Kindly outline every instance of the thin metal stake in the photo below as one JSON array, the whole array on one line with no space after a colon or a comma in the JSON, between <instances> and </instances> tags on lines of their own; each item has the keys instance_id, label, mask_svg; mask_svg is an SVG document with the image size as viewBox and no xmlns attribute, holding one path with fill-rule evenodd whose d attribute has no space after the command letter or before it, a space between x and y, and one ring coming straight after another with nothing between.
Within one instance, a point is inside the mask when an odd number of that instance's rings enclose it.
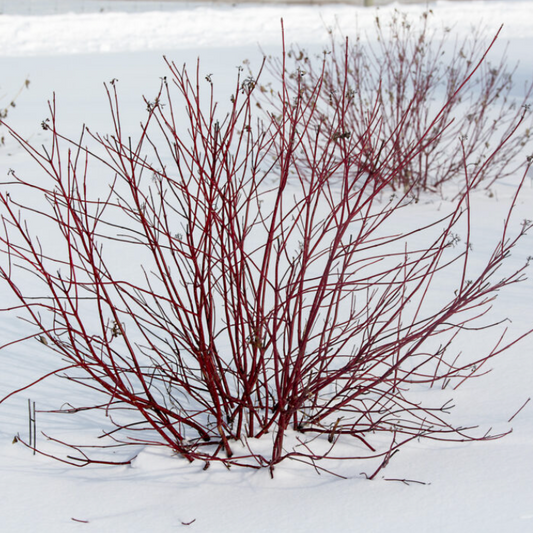
<instances>
[{"instance_id":1,"label":"thin metal stake","mask_svg":"<svg viewBox=\"0 0 533 533\"><path fill-rule=\"evenodd\" d=\"M37 454L36 453L36 417L35 402L33 402L33 455Z\"/></svg>"},{"instance_id":2,"label":"thin metal stake","mask_svg":"<svg viewBox=\"0 0 533 533\"><path fill-rule=\"evenodd\" d=\"M29 445L33 450L33 454L36 455L36 421L35 406L35 402L32 403L30 399L28 399L28 406L29 428Z\"/></svg>"}]
</instances>

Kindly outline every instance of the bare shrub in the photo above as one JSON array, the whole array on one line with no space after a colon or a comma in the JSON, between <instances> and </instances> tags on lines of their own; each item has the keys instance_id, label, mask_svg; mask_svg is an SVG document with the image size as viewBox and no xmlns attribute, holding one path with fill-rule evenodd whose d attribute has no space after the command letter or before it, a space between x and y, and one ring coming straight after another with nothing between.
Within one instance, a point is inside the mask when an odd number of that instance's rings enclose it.
<instances>
[{"instance_id":1,"label":"bare shrub","mask_svg":"<svg viewBox=\"0 0 533 533\"><path fill-rule=\"evenodd\" d=\"M293 47L288 53L287 63L275 57L268 59L269 69L278 81L283 77L293 91L300 91L302 97L308 99L317 98L313 105L313 127L328 130L331 134L350 135L366 141L365 149L375 156L368 164L374 167L385 163L390 168L401 166L402 170L389 185L395 191L408 191L417 199L422 192L442 192L442 185L454 180L462 189L464 161L482 171L476 173L483 186L489 188L496 181L522 169L525 159L519 156L530 141L532 133L531 114L528 103L533 87L530 82L524 89L523 97L518 97L513 78L517 68L509 69L505 54L496 64L485 58L492 45L488 47L479 28L463 40L453 39L451 28L433 29L429 23L432 11L423 12L419 21L411 21L407 14L396 12L387 22L377 15L369 42L362 42L359 34L354 40L339 40L339 31L331 31L331 43L322 55L313 56L304 49ZM368 116L379 117L379 123L369 132ZM346 106L342 125L336 110L340 106ZM264 86L262 101L269 101L270 87ZM277 104L277 96L273 92L269 107ZM405 153L418 152L405 163ZM319 82L323 86L318 96L314 90Z\"/></svg>"},{"instance_id":2,"label":"bare shrub","mask_svg":"<svg viewBox=\"0 0 533 533\"><path fill-rule=\"evenodd\" d=\"M64 138L57 125L55 101L49 119L41 124L49 135L48 145L39 150L11 131L44 172L33 180L14 171L2 186L1 277L20 303L14 307L34 328L31 335L66 362L56 373L105 396L104 401L79 406L72 397L59 411L72 414L92 410L108 418L116 429L105 433L111 443L165 445L186 459L270 469L287 457L311 463L334 456L337 442L354 438L353 458L378 458L377 472L400 446L416 438L472 440L492 437L452 424L447 418L448 404L422 405L409 396L413 387L455 386L482 371L485 362L518 341L500 339L488 353L465 354L461 359L449 353L452 340L470 327L486 328L483 318L499 290L523 279L523 268L502 276L498 269L530 224L526 222L511 236L510 218L520 185L492 254L481 268L471 269L470 229L475 220L470 204L471 188L479 181L481 168L467 168L463 154L464 192L438 217L402 230L397 224L408 194L390 195L390 187L404 175L431 134L425 133L402 159L395 157L371 171L362 162L381 158L379 143L367 142L382 125L375 104L358 136L315 129L319 109L312 103L327 94L327 77L319 77L304 98L282 78L277 110L265 124L254 116L257 79L238 77L227 115L217 112L211 77L190 79L186 71L169 62L171 79L163 80L159 94L147 103L147 116L135 140L122 130L115 80L107 87L114 131L103 137L84 128L79 139ZM94 462L86 448L76 447L64 461L81 466ZM335 107L335 124L348 123L349 104ZM399 120L395 135L411 135L411 121ZM446 292L439 284L448 269L456 276ZM254 448L257 438L270 443L267 452ZM462 247L457 246L457 233L463 233ZM442 295L435 301L436 284Z\"/></svg>"},{"instance_id":3,"label":"bare shrub","mask_svg":"<svg viewBox=\"0 0 533 533\"><path fill-rule=\"evenodd\" d=\"M16 101L24 89L29 87L30 82L29 78L25 80L23 86L19 90L15 96L11 100L8 106L4 107L5 108L0 108L0 120L6 119L9 113L10 109L15 108L16 106ZM4 136L0 134L0 145L2 145L6 142Z\"/></svg>"}]
</instances>

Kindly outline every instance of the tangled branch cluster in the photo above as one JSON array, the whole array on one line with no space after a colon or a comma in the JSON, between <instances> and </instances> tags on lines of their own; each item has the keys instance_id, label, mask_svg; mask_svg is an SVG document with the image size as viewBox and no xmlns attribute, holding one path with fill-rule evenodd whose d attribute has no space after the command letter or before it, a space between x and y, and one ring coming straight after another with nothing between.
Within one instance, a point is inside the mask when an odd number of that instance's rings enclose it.
<instances>
[{"instance_id":1,"label":"tangled branch cluster","mask_svg":"<svg viewBox=\"0 0 533 533\"><path fill-rule=\"evenodd\" d=\"M362 102L372 90L349 83L354 71L348 60L363 61L357 47L313 76L290 78L282 65L280 89L269 94L275 106L264 121L257 121L255 96L262 88L257 79L237 77L229 112L220 119L211 81L168 62L169 73L155 99L147 102L146 118L135 141L122 130L116 80L107 87L114 130L106 137L83 130L79 140L64 137L57 126L55 100L45 126L50 145L38 150L12 129L11 133L39 165L45 175L34 181L13 171L1 189L2 220L0 276L20 302L16 307L35 328L34 336L67 363L56 373L104 395L104 402L63 408L66 413L94 410L111 419L115 429L106 433L113 443L165 445L186 459L271 468L288 457L310 462L335 456L335 444L352 437L357 444L353 457L378 457L378 471L399 447L417 437L458 440L483 438L446 420L448 405L421 405L409 397L411 387L458 384L479 372L484 363L519 340L500 341L487 353L460 360L449 356L449 347L457 335L486 314L498 290L522 280L524 267L502 278L494 276L530 223L511 236L510 217L520 190L519 186L494 249L483 268L470 277L471 193L486 178L487 162L470 168L471 145L464 141L454 163L440 164L441 141L449 130L448 111L482 63L464 66L431 123L427 124L426 91L438 81L428 77L424 65L416 65L416 99L404 97L401 86L386 80L383 69L373 74L384 80L372 103ZM462 173L463 187L449 212L401 233L397 226L398 217L418 187L438 186L449 173ZM444 271L458 272L452 291L436 306L430 296ZM504 141L496 144L485 161L512 159L515 151ZM75 447L79 454L63 460L79 465L94 462L83 449ZM49 225L54 248L46 248L37 231ZM418 178L395 195L389 195L416 170ZM254 450L254 441L271 442L267 452ZM398 51L412 39L408 33L394 45ZM21 280L29 271L35 278L28 285ZM410 44L429 51L426 41ZM455 246L462 231L464 249ZM209 92L206 103L200 96L206 86ZM386 84L395 94L384 98ZM104 189L98 181L108 175ZM360 74L359 81L373 78Z\"/></svg>"}]
</instances>

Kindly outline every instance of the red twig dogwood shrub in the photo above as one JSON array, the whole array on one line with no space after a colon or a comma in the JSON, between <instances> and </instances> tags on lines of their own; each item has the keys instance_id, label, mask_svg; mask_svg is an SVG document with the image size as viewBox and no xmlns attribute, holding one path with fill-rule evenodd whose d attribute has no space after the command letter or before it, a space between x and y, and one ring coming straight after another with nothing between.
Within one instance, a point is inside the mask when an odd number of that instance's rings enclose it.
<instances>
[{"instance_id":1,"label":"red twig dogwood shrub","mask_svg":"<svg viewBox=\"0 0 533 533\"><path fill-rule=\"evenodd\" d=\"M308 89L315 98L303 98L282 79L276 112L260 122L254 114L257 79L238 77L228 113L218 112L211 77L194 77L169 62L170 73L156 98L147 102L147 115L135 140L123 130L115 81L107 88L114 130L104 137L84 129L77 141L61 134L53 101L50 118L42 123L50 143L39 150L11 131L43 171L35 180L12 171L1 189L2 221L2 277L20 303L15 308L34 326L33 336L66 362L57 373L104 396L104 400L81 406L72 397L60 410L70 414L91 409L110 419L115 429L105 433L112 443L165 445L186 459L271 468L288 457L311 463L335 455L336 444L354 438L353 458L377 457L379 470L402 444L418 437L458 440L485 438L447 421L447 405L422 405L409 396L411 388L454 384L479 373L486 361L517 341L500 341L488 352L459 358L449 353L452 339L483 317L499 290L522 279L523 269L494 277L514 245L530 226L525 222L513 236L509 226L512 207L492 254L481 268L470 268L471 190L481 178L481 169L464 167L465 190L446 213L404 229L397 227L398 217L408 205L408 193L390 197L390 185L400 180L432 133L421 137L417 146L384 164L379 145L369 140L385 126L376 106L367 112L364 129L357 137L318 128L315 102L327 88L323 77ZM431 294L448 269L457 275L437 304ZM80 466L95 461L77 445L78 454L64 460ZM349 104L335 108L339 125L348 120ZM395 133L409 135L411 124L403 119ZM460 232L464 249L456 246Z\"/></svg>"},{"instance_id":2,"label":"red twig dogwood shrub","mask_svg":"<svg viewBox=\"0 0 533 533\"><path fill-rule=\"evenodd\" d=\"M477 175L484 187L490 188L496 180L517 172L524 165L524 157L518 157L532 138L531 112L527 103L533 89L529 82L520 98L513 77L517 68L509 70L505 55L495 64L486 58L473 73L473 68L488 52L479 28L463 41L453 40L451 28L434 29L429 22L431 10L423 13L419 21L412 21L407 14L396 12L388 22L376 15L373 35L364 43L359 35L352 41L339 42L335 31L331 31L331 44L322 55L313 56L304 49L295 47L289 51L287 63L273 57L267 62L275 79L285 78L285 82L307 99L317 98L318 111L313 111L313 125L328 129L339 135L368 136L372 154L379 160L386 160L389 167L402 169L389 184L394 191L408 190L417 199L422 192L442 192L442 185L453 180L460 183L464 178L464 159L483 170ZM350 103L343 117L343 125L336 123L338 107L344 105L347 99ZM379 128L368 130L368 115L380 117ZM267 83L263 88L264 96L261 100L269 99L270 88ZM414 149L418 152L406 162L404 155ZM324 86L318 95L313 90L319 82ZM270 105L277 105L275 90Z\"/></svg>"}]
</instances>

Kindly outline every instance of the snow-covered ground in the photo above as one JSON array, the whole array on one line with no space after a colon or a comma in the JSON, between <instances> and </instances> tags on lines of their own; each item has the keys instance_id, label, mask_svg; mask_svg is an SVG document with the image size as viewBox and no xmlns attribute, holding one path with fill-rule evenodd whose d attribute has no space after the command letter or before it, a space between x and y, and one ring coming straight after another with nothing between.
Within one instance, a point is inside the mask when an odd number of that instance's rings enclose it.
<instances>
[{"instance_id":1,"label":"snow-covered ground","mask_svg":"<svg viewBox=\"0 0 533 533\"><path fill-rule=\"evenodd\" d=\"M452 393L460 419L497 432L514 429L504 440L471 444L414 443L404 448L376 480L369 482L360 473L370 469L366 463L336 465L349 479L342 480L287 461L278 467L273 481L267 473L213 467L203 472L201 463L189 465L164 450L143 449L132 466L99 466L77 469L34 455L21 445L11 445L15 434L27 435L27 396L37 403L37 408L58 406L69 399L68 385L54 378L0 406L0 529L5 533L90 531L99 532L172 532L187 527L196 532L314 532L353 531L410 533L415 531L450 532L533 532L533 400L510 423L506 422L533 394L533 338L529 338L492 363L493 372ZM211 73L219 91L229 93L237 67L246 59L258 66L262 49L272 53L280 51L280 17L284 19L287 40L317 50L328 40L326 26L337 21L345 32L369 29L376 10L341 5L313 6L243 4L238 6L164 2L81 0L0 1L0 108L29 77L31 87L20 95L8 118L11 124L38 145L42 121L47 115L47 100L56 92L59 120L64 130L75 133L84 122L103 132L110 125L103 83L117 77L126 124L135 128L145 108L141 96L153 94L166 72L162 56L194 66L199 55L204 73ZM460 36L466 36L481 19L492 36L503 22L504 28L496 54L509 42L510 61L521 60L516 83L533 78L533 1L511 2L439 2L431 5L434 23L454 27ZM56 365L36 341L0 350L0 398ZM516 336L533 327L533 279L503 292L496 303L494 318L510 317L510 336ZM476 199L478 222L488 237L499 228L498 207L512 194L513 180L498 186L492 199L481 193ZM28 159L9 138L0 150L0 175L5 176L10 168L24 169ZM0 345L24 335L25 326L12 315L0 315ZM83 440L84 423L68 429L69 417L58 420L38 419L37 430L64 431ZM533 180L529 181L517 207L516 220L533 217ZM526 237L512 259L518 267L533 250L533 236ZM418 15L423 5L395 5L379 8L384 16L395 8ZM479 339L474 335L461 349L477 351ZM408 484L393 480L415 480ZM0 293L6 302L5 287Z\"/></svg>"}]
</instances>

